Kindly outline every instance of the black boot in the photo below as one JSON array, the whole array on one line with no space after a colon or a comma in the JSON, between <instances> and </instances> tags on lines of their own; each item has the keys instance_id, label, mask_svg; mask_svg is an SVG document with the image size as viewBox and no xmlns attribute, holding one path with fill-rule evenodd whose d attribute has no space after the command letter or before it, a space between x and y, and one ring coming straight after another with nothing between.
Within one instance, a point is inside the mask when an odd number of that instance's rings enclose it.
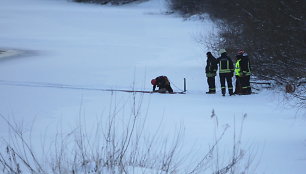
<instances>
[{"instance_id":1,"label":"black boot","mask_svg":"<svg viewBox=\"0 0 306 174\"><path fill-rule=\"evenodd\" d=\"M222 88L222 96L225 96L226 90L225 88Z\"/></svg>"},{"instance_id":2,"label":"black boot","mask_svg":"<svg viewBox=\"0 0 306 174\"><path fill-rule=\"evenodd\" d=\"M215 94L217 92L215 91L209 90L211 91L206 92L206 94Z\"/></svg>"},{"instance_id":3,"label":"black boot","mask_svg":"<svg viewBox=\"0 0 306 174\"><path fill-rule=\"evenodd\" d=\"M229 89L229 94L230 96L234 95L233 90L234 89Z\"/></svg>"}]
</instances>

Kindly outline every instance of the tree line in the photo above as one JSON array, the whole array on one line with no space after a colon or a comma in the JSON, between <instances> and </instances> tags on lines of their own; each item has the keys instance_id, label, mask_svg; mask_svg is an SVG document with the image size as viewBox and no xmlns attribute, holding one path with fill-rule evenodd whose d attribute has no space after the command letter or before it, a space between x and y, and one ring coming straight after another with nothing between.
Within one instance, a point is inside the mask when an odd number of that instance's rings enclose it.
<instances>
[{"instance_id":1,"label":"tree line","mask_svg":"<svg viewBox=\"0 0 306 174\"><path fill-rule=\"evenodd\" d=\"M297 84L305 80L306 68L306 22L305 18L306 12L306 0L247 0L249 1L241 0L170 0L170 5L173 10L178 11L184 16L188 16L198 14L208 13L213 20L218 24L220 30L219 35L220 39L213 45L220 48L223 47L234 52L238 49L245 49L252 57L253 67L253 71L256 76L265 79L272 79L283 83L288 82Z\"/></svg>"},{"instance_id":2,"label":"tree line","mask_svg":"<svg viewBox=\"0 0 306 174\"><path fill-rule=\"evenodd\" d=\"M107 4L109 3L115 5L120 5L130 3L136 1L140 1L138 0L74 0L72 1L79 2L93 3L102 4Z\"/></svg>"}]
</instances>

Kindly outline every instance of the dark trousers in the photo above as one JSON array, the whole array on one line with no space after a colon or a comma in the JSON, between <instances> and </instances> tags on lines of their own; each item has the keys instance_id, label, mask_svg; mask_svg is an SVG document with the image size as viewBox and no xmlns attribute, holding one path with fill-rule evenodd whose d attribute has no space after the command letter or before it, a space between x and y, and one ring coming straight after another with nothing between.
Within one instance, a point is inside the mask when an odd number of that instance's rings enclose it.
<instances>
[{"instance_id":1,"label":"dark trousers","mask_svg":"<svg viewBox=\"0 0 306 174\"><path fill-rule=\"evenodd\" d=\"M241 80L242 93L245 94L251 94L252 90L251 92L250 80L250 76L244 76L239 78L241 79L240 82Z\"/></svg>"},{"instance_id":2,"label":"dark trousers","mask_svg":"<svg viewBox=\"0 0 306 174\"><path fill-rule=\"evenodd\" d=\"M229 94L232 95L233 93L232 78L232 77L231 73L226 73L224 74L219 74L220 78L221 87L222 91L222 94L225 94L226 92L226 88L225 83L227 80L228 91L229 89Z\"/></svg>"},{"instance_id":3,"label":"dark trousers","mask_svg":"<svg viewBox=\"0 0 306 174\"><path fill-rule=\"evenodd\" d=\"M209 92L215 92L216 91L215 82L215 77L207 77L207 81L209 88Z\"/></svg>"},{"instance_id":4,"label":"dark trousers","mask_svg":"<svg viewBox=\"0 0 306 174\"><path fill-rule=\"evenodd\" d=\"M233 93L237 94L240 94L242 92L241 79L239 76L235 76L236 78L235 88L235 92Z\"/></svg>"},{"instance_id":5,"label":"dark trousers","mask_svg":"<svg viewBox=\"0 0 306 174\"><path fill-rule=\"evenodd\" d=\"M160 93L166 93L168 90L169 93L173 93L173 90L170 85L165 85L167 86L163 86L159 87L158 93L159 92Z\"/></svg>"},{"instance_id":6,"label":"dark trousers","mask_svg":"<svg viewBox=\"0 0 306 174\"><path fill-rule=\"evenodd\" d=\"M173 93L173 90L170 85L166 85L166 89L167 89L169 93Z\"/></svg>"}]
</instances>

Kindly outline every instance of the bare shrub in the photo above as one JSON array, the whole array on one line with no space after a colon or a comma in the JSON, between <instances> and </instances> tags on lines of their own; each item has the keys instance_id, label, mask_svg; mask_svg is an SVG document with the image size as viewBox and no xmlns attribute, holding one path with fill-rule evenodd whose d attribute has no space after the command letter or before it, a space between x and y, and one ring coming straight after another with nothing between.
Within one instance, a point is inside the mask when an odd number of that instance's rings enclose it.
<instances>
[{"instance_id":1,"label":"bare shrub","mask_svg":"<svg viewBox=\"0 0 306 174\"><path fill-rule=\"evenodd\" d=\"M61 130L57 132L52 141L48 142L49 146L43 146L41 153L35 152L35 148L32 146L30 133L24 131L23 128L1 115L2 119L6 122L10 129L10 140L4 139L2 142L4 149L0 149L0 166L3 173L8 174L20 174L24 173L43 174L56 174L110 173L114 174L125 173L139 173L154 174L183 173L196 174L206 172L210 169L217 174L241 171L247 171L246 168L241 168L242 164L247 163L248 167L252 164L247 158L252 158L241 148L242 120L240 131L238 136L234 130L232 153L229 160L223 161L220 158L221 154L219 151L221 141L229 128L228 124L221 129L216 114L213 112L211 116L213 124L215 125L215 133L213 143L209 148L209 150L202 155L197 154L196 162L191 164L187 164L186 158L194 158L188 154L197 153L192 150L186 154L182 152L184 128L181 126L175 131L175 135L171 135L166 137L160 136L159 128L150 133L146 128L147 110L142 110L142 97L138 100L136 94L132 94L132 107L129 113L125 115L124 107L112 102L109 113L106 117L101 117L99 121L94 125L86 126L86 119L82 115L80 109L80 119L78 124L75 129L67 133Z\"/></svg>"}]
</instances>

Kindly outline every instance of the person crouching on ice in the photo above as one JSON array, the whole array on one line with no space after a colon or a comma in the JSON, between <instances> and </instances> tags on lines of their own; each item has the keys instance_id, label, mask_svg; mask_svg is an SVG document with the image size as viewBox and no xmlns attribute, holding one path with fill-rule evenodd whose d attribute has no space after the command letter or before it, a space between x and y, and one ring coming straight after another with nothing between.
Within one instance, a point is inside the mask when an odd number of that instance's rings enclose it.
<instances>
[{"instance_id":1,"label":"person crouching on ice","mask_svg":"<svg viewBox=\"0 0 306 174\"><path fill-rule=\"evenodd\" d=\"M167 77L165 76L158 76L160 77L156 77L156 78L151 80L151 84L153 85L153 92L166 93L168 91L169 93L173 93L173 89L171 88L170 83ZM158 91L157 89L156 91L156 87L159 87Z\"/></svg>"}]
</instances>

